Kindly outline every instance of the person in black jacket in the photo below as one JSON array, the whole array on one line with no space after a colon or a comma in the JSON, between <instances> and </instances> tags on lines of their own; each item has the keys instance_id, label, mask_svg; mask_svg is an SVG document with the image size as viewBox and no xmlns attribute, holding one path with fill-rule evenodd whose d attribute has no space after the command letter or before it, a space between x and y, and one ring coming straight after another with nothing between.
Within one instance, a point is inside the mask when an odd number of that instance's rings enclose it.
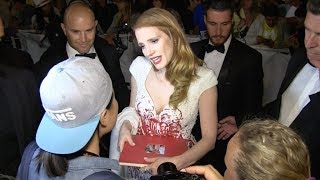
<instances>
[{"instance_id":1,"label":"person in black jacket","mask_svg":"<svg viewBox=\"0 0 320 180\"><path fill-rule=\"evenodd\" d=\"M316 177L316 179L320 178L320 142L319 138L320 118L319 110L320 104L320 80L319 76L320 60L320 35L319 37L320 27L318 24L320 23L320 0L309 0L307 4L307 14L304 22L305 30L305 36L304 40L305 48L296 50L289 62L285 77L282 83L276 100L266 105L264 110L269 115L279 120L279 122L297 131L302 136L305 141L310 153L311 165L311 176Z\"/></svg>"},{"instance_id":2,"label":"person in black jacket","mask_svg":"<svg viewBox=\"0 0 320 180\"><path fill-rule=\"evenodd\" d=\"M37 84L35 80L34 75L31 71L25 68L19 68L12 66L5 65L0 63L0 112L2 116L0 123L0 143L3 145L0 151L0 174L5 174L15 176L23 152L28 143L34 139L35 133L43 112L42 110Z\"/></svg>"},{"instance_id":3,"label":"person in black jacket","mask_svg":"<svg viewBox=\"0 0 320 180\"><path fill-rule=\"evenodd\" d=\"M201 163L206 164L212 164L221 173L225 171L224 157L229 139L237 132L239 126L242 122L243 118L260 111L262 106L263 82L262 57L260 53L232 37L232 21L234 9L232 0L208 0L206 6L205 21L207 28L209 38L198 42L192 43L191 47L196 55L206 63L207 67L213 70L218 77L218 102L217 106L218 116L218 133L215 148L204 157ZM193 132L196 137L200 134L200 127L196 125Z\"/></svg>"},{"instance_id":4,"label":"person in black jacket","mask_svg":"<svg viewBox=\"0 0 320 180\"><path fill-rule=\"evenodd\" d=\"M33 63L29 54L14 48L2 41L5 35L4 32L4 25L0 16L0 52L1 56L0 61L0 113L2 117L0 121L0 144L3 145L0 151L0 174L3 174L11 176L15 176L24 149L34 137L38 125L41 119L42 111L37 84L33 72L31 71Z\"/></svg>"}]
</instances>

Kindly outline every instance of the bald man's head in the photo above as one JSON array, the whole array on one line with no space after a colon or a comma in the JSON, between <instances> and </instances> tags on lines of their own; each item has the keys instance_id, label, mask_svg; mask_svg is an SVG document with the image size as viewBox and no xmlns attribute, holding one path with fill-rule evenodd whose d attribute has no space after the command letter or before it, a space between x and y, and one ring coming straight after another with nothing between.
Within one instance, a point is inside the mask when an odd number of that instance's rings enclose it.
<instances>
[{"instance_id":1,"label":"bald man's head","mask_svg":"<svg viewBox=\"0 0 320 180\"><path fill-rule=\"evenodd\" d=\"M75 0L77 1L72 1L66 9L64 15L64 22L65 24L68 19L68 17L71 15L79 15L79 13L89 17L89 16L95 20L95 16L93 11L92 10L89 5L81 0Z\"/></svg>"},{"instance_id":2,"label":"bald man's head","mask_svg":"<svg viewBox=\"0 0 320 180\"><path fill-rule=\"evenodd\" d=\"M85 3L80 1L73 1L68 7L65 12L64 16L64 20L61 26L67 38L69 45L80 53L88 53L90 49L93 45L95 37L97 21L96 22L94 14L93 12L89 6Z\"/></svg>"}]
</instances>

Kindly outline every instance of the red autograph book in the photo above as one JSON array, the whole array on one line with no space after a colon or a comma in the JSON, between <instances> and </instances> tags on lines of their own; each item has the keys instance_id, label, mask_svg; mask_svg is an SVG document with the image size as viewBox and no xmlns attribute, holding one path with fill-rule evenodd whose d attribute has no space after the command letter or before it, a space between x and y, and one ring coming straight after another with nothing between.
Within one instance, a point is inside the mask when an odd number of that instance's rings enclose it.
<instances>
[{"instance_id":1,"label":"red autograph book","mask_svg":"<svg viewBox=\"0 0 320 180\"><path fill-rule=\"evenodd\" d=\"M156 157L161 156L170 157L182 154L190 147L190 141L183 139L179 139L171 137L150 136L144 135L136 135L132 136L135 146L132 146L127 143L125 143L123 150L120 155L119 164L125 166L131 166L142 167L147 166L147 162L144 161L144 157Z\"/></svg>"}]
</instances>

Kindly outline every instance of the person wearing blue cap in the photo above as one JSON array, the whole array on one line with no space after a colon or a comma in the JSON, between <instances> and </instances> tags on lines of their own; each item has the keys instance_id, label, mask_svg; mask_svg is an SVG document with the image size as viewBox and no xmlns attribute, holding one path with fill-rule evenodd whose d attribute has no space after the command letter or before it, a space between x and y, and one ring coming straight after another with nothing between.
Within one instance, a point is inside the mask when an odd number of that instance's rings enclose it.
<instances>
[{"instance_id":1,"label":"person wearing blue cap","mask_svg":"<svg viewBox=\"0 0 320 180\"><path fill-rule=\"evenodd\" d=\"M119 170L119 165L117 161L107 158L99 157L100 152L99 143L101 137L110 132L115 124L118 111L118 104L113 94L112 82L108 74L99 60L92 59L88 60L88 57L73 57L53 66L43 81L40 87L40 94L45 113L38 128L36 135L36 143L39 147L34 152L27 154L25 152L23 156L33 156L30 164L27 168L23 159L21 163L17 175L17 179L84 179L95 173L99 173L104 171L107 178L118 179L123 179L110 170ZM23 174L26 167L28 170L28 176Z\"/></svg>"}]
</instances>

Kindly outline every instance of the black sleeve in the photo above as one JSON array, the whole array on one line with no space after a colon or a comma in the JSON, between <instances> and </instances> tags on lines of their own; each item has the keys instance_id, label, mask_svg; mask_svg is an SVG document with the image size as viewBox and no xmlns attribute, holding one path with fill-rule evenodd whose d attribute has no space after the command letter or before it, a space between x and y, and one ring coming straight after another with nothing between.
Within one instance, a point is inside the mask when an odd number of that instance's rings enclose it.
<instances>
[{"instance_id":1,"label":"black sleeve","mask_svg":"<svg viewBox=\"0 0 320 180\"><path fill-rule=\"evenodd\" d=\"M64 53L66 53L65 47L65 43L61 44L57 45L59 46L51 46L41 55L40 59L34 66L34 70L39 87L42 81L45 77L51 68L55 65L67 59L67 55L64 55Z\"/></svg>"},{"instance_id":2,"label":"black sleeve","mask_svg":"<svg viewBox=\"0 0 320 180\"><path fill-rule=\"evenodd\" d=\"M120 65L118 54L113 46L108 45L104 40L100 38L96 38L95 44L95 48L100 60L108 74L109 74L112 81L115 94L115 96L119 104L119 111L122 111L121 110L129 105L130 97L130 93L128 88L125 82L124 77L121 70Z\"/></svg>"},{"instance_id":3,"label":"black sleeve","mask_svg":"<svg viewBox=\"0 0 320 180\"><path fill-rule=\"evenodd\" d=\"M234 110L238 112L236 112L236 121L238 126L241 125L242 121L249 118L258 112L261 111L262 106L263 86L263 77L262 60L262 56L259 52L255 51L254 53L251 53L251 55L246 57L248 60L246 66L247 70L243 77L245 78L242 81L241 97L239 97L239 101L233 103L239 103L236 107L238 108Z\"/></svg>"}]
</instances>

